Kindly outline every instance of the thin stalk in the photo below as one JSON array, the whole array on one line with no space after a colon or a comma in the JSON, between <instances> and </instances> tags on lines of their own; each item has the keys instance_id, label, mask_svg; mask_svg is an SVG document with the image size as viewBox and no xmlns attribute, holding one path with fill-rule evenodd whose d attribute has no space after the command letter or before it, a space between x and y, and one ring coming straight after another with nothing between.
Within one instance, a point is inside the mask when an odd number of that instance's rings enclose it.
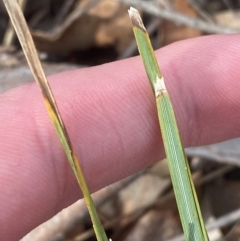
<instances>
[{"instance_id":1,"label":"thin stalk","mask_svg":"<svg viewBox=\"0 0 240 241\"><path fill-rule=\"evenodd\" d=\"M8 47L12 45L15 38L15 32L13 27L11 21L9 21L8 26L5 32L3 40L3 44L4 46L8 46ZM18 0L19 6L21 7L22 11L24 11L27 1L28 0Z\"/></svg>"},{"instance_id":2,"label":"thin stalk","mask_svg":"<svg viewBox=\"0 0 240 241\"><path fill-rule=\"evenodd\" d=\"M19 5L16 0L3 0L20 42L25 55L32 72L37 83L40 88L49 114L54 125L67 157L70 164L81 189L88 209L93 223L93 227L98 241L108 241L107 237L100 221L92 199L85 180L82 170L65 126L59 111L47 79L43 71L34 43L21 9Z\"/></svg>"},{"instance_id":3,"label":"thin stalk","mask_svg":"<svg viewBox=\"0 0 240 241\"><path fill-rule=\"evenodd\" d=\"M208 241L209 239L204 225L195 189L192 181L189 167L179 133L175 116L167 89L165 85L164 80L159 68L148 34L144 26L141 18L137 10L131 7L129 13L133 26L134 33L137 43L139 51L153 91L155 96L159 122L169 167L175 195L182 224L185 237L187 241Z\"/></svg>"}]
</instances>

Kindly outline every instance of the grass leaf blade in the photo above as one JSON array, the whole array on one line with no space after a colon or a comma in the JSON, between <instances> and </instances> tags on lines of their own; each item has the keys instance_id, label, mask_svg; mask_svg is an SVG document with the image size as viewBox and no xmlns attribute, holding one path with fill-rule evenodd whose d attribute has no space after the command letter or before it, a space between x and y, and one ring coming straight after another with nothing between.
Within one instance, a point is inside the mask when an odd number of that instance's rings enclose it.
<instances>
[{"instance_id":1,"label":"grass leaf blade","mask_svg":"<svg viewBox=\"0 0 240 241\"><path fill-rule=\"evenodd\" d=\"M131 7L129 11L129 14L132 21L134 34L136 39L139 51L152 88L155 96L160 126L169 168L179 211L182 224L186 240L191 241L208 241L209 239L204 225L195 189L191 179L191 175L189 167L182 144L177 125L176 119L163 77L160 71L152 46L147 32L144 26L140 16L137 10Z\"/></svg>"},{"instance_id":2,"label":"grass leaf blade","mask_svg":"<svg viewBox=\"0 0 240 241\"><path fill-rule=\"evenodd\" d=\"M16 0L4 0L5 5L12 22L17 34L21 45L30 67L37 83L40 88L49 114L53 122L66 154L69 162L76 177L78 182L81 189L93 223L94 230L96 234L98 241L109 241L102 226L89 191L83 174L78 160L74 150L67 131L58 109L56 102L53 95L47 79L42 68L34 43L21 9Z\"/></svg>"}]
</instances>

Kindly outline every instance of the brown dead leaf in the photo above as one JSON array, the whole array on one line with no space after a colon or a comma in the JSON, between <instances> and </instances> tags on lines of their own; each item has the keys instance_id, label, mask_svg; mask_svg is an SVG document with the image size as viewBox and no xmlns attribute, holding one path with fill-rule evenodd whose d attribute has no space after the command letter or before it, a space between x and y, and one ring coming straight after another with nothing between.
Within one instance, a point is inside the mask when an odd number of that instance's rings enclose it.
<instances>
[{"instance_id":1,"label":"brown dead leaf","mask_svg":"<svg viewBox=\"0 0 240 241\"><path fill-rule=\"evenodd\" d=\"M148 212L142 217L140 218L136 224L132 229L128 230L128 234L123 238L115 238L115 240L136 241L140 241L149 240L154 241L163 240L167 240L181 233L181 227L179 221L175 216L174 212L168 211L162 211L154 209Z\"/></svg>"},{"instance_id":2,"label":"brown dead leaf","mask_svg":"<svg viewBox=\"0 0 240 241\"><path fill-rule=\"evenodd\" d=\"M136 180L126 189L121 190L119 194L119 200L122 204L122 215L126 215L134 211L135 210L139 210L144 207L152 203L156 202L156 201L160 194L161 194L169 187L170 183L170 179L168 178L161 178L155 175L147 174L146 174Z\"/></svg>"}]
</instances>

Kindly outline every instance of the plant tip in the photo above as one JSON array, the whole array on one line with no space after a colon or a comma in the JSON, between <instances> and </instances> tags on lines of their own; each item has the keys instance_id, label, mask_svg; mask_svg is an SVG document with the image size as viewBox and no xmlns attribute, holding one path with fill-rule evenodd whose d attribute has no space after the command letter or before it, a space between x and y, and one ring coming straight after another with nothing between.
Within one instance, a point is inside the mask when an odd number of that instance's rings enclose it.
<instances>
[{"instance_id":1,"label":"plant tip","mask_svg":"<svg viewBox=\"0 0 240 241\"><path fill-rule=\"evenodd\" d=\"M137 9L136 9L132 7L130 7L130 9L128 11L130 18L132 22L133 26L138 28L145 32L147 32L145 27L143 23L140 15Z\"/></svg>"}]
</instances>

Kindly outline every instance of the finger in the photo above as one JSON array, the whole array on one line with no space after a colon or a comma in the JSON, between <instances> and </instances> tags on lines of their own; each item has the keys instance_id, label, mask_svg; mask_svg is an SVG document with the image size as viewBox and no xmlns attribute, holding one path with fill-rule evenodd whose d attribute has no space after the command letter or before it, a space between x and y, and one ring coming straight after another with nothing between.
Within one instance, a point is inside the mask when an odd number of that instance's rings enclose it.
<instances>
[{"instance_id":1,"label":"finger","mask_svg":"<svg viewBox=\"0 0 240 241\"><path fill-rule=\"evenodd\" d=\"M49 78L56 99L82 166L91 190L96 190L140 170L164 157L156 111L155 101L140 58L138 57L101 66L59 74ZM52 216L58 211L80 197L80 192L44 106L41 95L35 84L31 84L9 91L0 97L0 133L1 139L0 186L1 190L0 205L0 225L1 229L0 240L14 240L18 239L39 224ZM239 108L240 98L238 93L240 70L238 66L239 61L236 53L240 46L238 34L230 36L213 36L184 41L167 47L157 52L158 57L176 114L182 138L185 145L201 145L236 137L240 132L238 121L240 116Z\"/></svg>"}]
</instances>

